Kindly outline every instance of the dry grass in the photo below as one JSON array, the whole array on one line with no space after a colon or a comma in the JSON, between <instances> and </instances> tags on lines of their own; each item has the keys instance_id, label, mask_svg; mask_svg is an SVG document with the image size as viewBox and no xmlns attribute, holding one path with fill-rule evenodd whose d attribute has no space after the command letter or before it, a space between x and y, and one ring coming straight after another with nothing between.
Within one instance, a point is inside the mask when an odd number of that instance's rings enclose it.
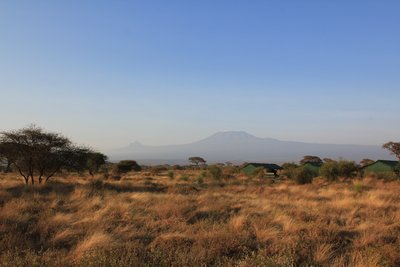
<instances>
[{"instance_id":1,"label":"dry grass","mask_svg":"<svg viewBox=\"0 0 400 267\"><path fill-rule=\"evenodd\" d=\"M0 262L2 266L226 266L400 266L400 182L384 182L372 179L350 182L329 183L320 179L309 185L293 185L288 180L270 185L262 182L234 179L224 184L216 184L206 179L206 184L199 185L196 180L199 174L184 171L177 172L176 177L180 177L183 172L189 177L188 182L177 179L171 181L167 176L159 175L155 178L140 173L127 176L119 181L103 181L82 177L70 177L58 178L46 185L33 187L24 185L14 175L0 176Z\"/></svg>"}]
</instances>

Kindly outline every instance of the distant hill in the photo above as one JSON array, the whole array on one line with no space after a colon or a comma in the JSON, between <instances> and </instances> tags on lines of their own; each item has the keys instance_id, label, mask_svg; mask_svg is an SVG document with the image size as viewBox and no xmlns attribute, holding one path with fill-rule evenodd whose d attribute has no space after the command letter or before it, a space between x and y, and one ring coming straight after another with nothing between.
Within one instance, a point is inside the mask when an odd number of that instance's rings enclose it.
<instances>
[{"instance_id":1,"label":"distant hill","mask_svg":"<svg viewBox=\"0 0 400 267\"><path fill-rule=\"evenodd\" d=\"M126 147L109 151L110 160L115 161L123 159L134 159L144 164L179 164L188 163L187 160L189 156L200 156L204 158L209 162L224 162L229 161L237 163L244 162L274 162L279 163L289 161L298 161L305 155L315 155L323 158L327 157L335 159L340 157L345 159L359 161L364 158L379 159L393 159L389 152L383 149L379 146L370 145L324 144L289 141L285 141L269 138L260 138L242 131L231 131L227 132L219 132L199 141L192 143L179 145L151 146L144 145L138 142L134 142Z\"/></svg>"}]
</instances>

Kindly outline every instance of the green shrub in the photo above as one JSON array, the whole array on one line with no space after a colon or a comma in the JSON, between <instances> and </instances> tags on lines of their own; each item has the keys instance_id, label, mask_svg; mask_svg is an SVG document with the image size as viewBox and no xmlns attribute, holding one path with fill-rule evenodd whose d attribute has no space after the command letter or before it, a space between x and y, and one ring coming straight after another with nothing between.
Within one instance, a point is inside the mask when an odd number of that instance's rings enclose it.
<instances>
[{"instance_id":1,"label":"green shrub","mask_svg":"<svg viewBox=\"0 0 400 267\"><path fill-rule=\"evenodd\" d=\"M295 171L298 167L298 165L294 163L284 163L282 166L283 170L282 171L282 175L283 175L290 179L293 179L295 175Z\"/></svg>"},{"instance_id":2,"label":"green shrub","mask_svg":"<svg viewBox=\"0 0 400 267\"><path fill-rule=\"evenodd\" d=\"M292 179L298 184L303 184L312 183L313 178L315 177L315 173L309 169L304 167L298 167L292 171Z\"/></svg>"},{"instance_id":3,"label":"green shrub","mask_svg":"<svg viewBox=\"0 0 400 267\"><path fill-rule=\"evenodd\" d=\"M222 176L222 169L219 167L215 165L211 165L213 166L209 166L208 170L210 174L211 178L217 181L221 180Z\"/></svg>"},{"instance_id":4,"label":"green shrub","mask_svg":"<svg viewBox=\"0 0 400 267\"><path fill-rule=\"evenodd\" d=\"M168 174L167 173L169 179L172 180L174 179L174 175L175 175L173 171L169 171Z\"/></svg>"},{"instance_id":5,"label":"green shrub","mask_svg":"<svg viewBox=\"0 0 400 267\"><path fill-rule=\"evenodd\" d=\"M339 161L330 161L323 164L320 169L320 174L328 179L328 180L333 181L337 180L340 177L344 177L348 178L353 177L355 172L356 172L357 168L354 162L350 161L341 160Z\"/></svg>"},{"instance_id":6,"label":"green shrub","mask_svg":"<svg viewBox=\"0 0 400 267\"><path fill-rule=\"evenodd\" d=\"M137 163L136 161L132 160L123 160L121 161L115 165L115 172L119 174L122 173L126 173L130 171L140 171L141 169L141 168Z\"/></svg>"},{"instance_id":7,"label":"green shrub","mask_svg":"<svg viewBox=\"0 0 400 267\"><path fill-rule=\"evenodd\" d=\"M324 177L331 181L333 181L337 179L339 175L339 171L337 162L333 161L331 161L323 164L320 169L320 175Z\"/></svg>"},{"instance_id":8,"label":"green shrub","mask_svg":"<svg viewBox=\"0 0 400 267\"><path fill-rule=\"evenodd\" d=\"M204 184L204 177L200 176L198 177L197 178L197 183L200 185Z\"/></svg>"},{"instance_id":9,"label":"green shrub","mask_svg":"<svg viewBox=\"0 0 400 267\"><path fill-rule=\"evenodd\" d=\"M339 175L342 177L350 178L354 176L355 172L357 171L357 167L354 161L349 161L341 160L337 162L338 166Z\"/></svg>"},{"instance_id":10,"label":"green shrub","mask_svg":"<svg viewBox=\"0 0 400 267\"><path fill-rule=\"evenodd\" d=\"M181 181L189 181L189 176L186 174L182 174L180 178Z\"/></svg>"}]
</instances>

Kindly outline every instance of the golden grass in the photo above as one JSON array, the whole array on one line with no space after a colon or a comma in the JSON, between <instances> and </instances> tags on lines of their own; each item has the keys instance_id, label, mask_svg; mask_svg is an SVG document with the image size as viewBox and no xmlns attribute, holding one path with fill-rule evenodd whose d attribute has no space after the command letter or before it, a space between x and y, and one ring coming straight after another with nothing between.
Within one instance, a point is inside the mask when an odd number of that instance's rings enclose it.
<instances>
[{"instance_id":1,"label":"golden grass","mask_svg":"<svg viewBox=\"0 0 400 267\"><path fill-rule=\"evenodd\" d=\"M132 174L118 181L94 181L89 177L76 178L71 176L55 179L47 185L35 186L26 186L14 175L0 175L0 266L233 266L400 266L400 181L386 182L370 179L347 182L329 183L322 179L316 179L312 185L298 185L285 181L270 185L260 181L231 180L222 185L206 180L204 185L197 185L195 178L199 173L183 171L190 176L189 181L171 180L162 175L151 178L146 174ZM176 178L181 175L176 171Z\"/></svg>"}]
</instances>

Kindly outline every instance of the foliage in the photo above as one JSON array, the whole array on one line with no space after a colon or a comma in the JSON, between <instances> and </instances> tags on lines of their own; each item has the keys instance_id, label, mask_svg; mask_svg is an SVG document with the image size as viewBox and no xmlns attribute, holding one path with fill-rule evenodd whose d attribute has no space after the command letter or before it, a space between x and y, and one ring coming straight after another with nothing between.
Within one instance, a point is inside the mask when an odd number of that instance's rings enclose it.
<instances>
[{"instance_id":1,"label":"foliage","mask_svg":"<svg viewBox=\"0 0 400 267\"><path fill-rule=\"evenodd\" d=\"M282 174L290 179L293 179L295 174L295 169L298 168L298 165L292 162L289 162L282 164Z\"/></svg>"},{"instance_id":2,"label":"foliage","mask_svg":"<svg viewBox=\"0 0 400 267\"><path fill-rule=\"evenodd\" d=\"M201 157L195 156L193 157L189 157L189 159L188 159L191 163L197 165L195 166L199 166L201 163L201 165L205 165L206 164L206 160Z\"/></svg>"},{"instance_id":3,"label":"foliage","mask_svg":"<svg viewBox=\"0 0 400 267\"><path fill-rule=\"evenodd\" d=\"M212 165L208 167L208 170L211 176L211 178L217 181L220 181L222 177L222 170L219 166L213 165Z\"/></svg>"},{"instance_id":4,"label":"foliage","mask_svg":"<svg viewBox=\"0 0 400 267\"><path fill-rule=\"evenodd\" d=\"M189 175L187 174L182 174L180 178L181 181L189 181Z\"/></svg>"},{"instance_id":5,"label":"foliage","mask_svg":"<svg viewBox=\"0 0 400 267\"><path fill-rule=\"evenodd\" d=\"M204 177L200 175L200 176L197 177L197 183L200 185L204 184Z\"/></svg>"},{"instance_id":6,"label":"foliage","mask_svg":"<svg viewBox=\"0 0 400 267\"><path fill-rule=\"evenodd\" d=\"M301 165L303 165L307 163L312 163L317 164L319 165L323 163L323 161L317 156L305 155L307 156L304 156L302 160L300 162Z\"/></svg>"},{"instance_id":7,"label":"foliage","mask_svg":"<svg viewBox=\"0 0 400 267\"><path fill-rule=\"evenodd\" d=\"M57 133L46 132L42 129L33 125L19 130L2 132L0 139L1 154L10 161L12 165L15 166L19 173L24 179L27 185L30 179L33 185L36 179L40 184L43 180L47 180L64 168L70 170L81 170L87 167L88 156L94 153L89 149L76 146L67 138Z\"/></svg>"},{"instance_id":8,"label":"foliage","mask_svg":"<svg viewBox=\"0 0 400 267\"><path fill-rule=\"evenodd\" d=\"M172 180L174 179L174 175L175 175L173 171L169 171L167 174L169 179Z\"/></svg>"},{"instance_id":9,"label":"foliage","mask_svg":"<svg viewBox=\"0 0 400 267\"><path fill-rule=\"evenodd\" d=\"M123 160L121 161L115 165L115 172L119 174L126 173L132 171L140 171L141 169L141 168L135 160Z\"/></svg>"},{"instance_id":10,"label":"foliage","mask_svg":"<svg viewBox=\"0 0 400 267\"><path fill-rule=\"evenodd\" d=\"M347 182L337 183L315 183L299 186L283 181L274 186L257 183L242 185L227 184L222 188L215 186L200 186L196 183L186 183L179 187L161 177L156 177L153 184L143 186L142 182L146 174L137 174L137 178L124 181L106 181L70 176L68 180L55 178L55 182L38 187L28 187L18 184L13 174L1 174L0 185L0 258L1 266L274 266L399 266L400 253L399 200L400 181L385 183L372 179L366 179L353 185ZM175 171L177 178L183 173L198 175L201 171L185 171Z\"/></svg>"},{"instance_id":11,"label":"foliage","mask_svg":"<svg viewBox=\"0 0 400 267\"><path fill-rule=\"evenodd\" d=\"M282 166L281 166L283 170L288 170L293 169L298 167L298 165L293 162L285 162L287 163L283 163Z\"/></svg>"},{"instance_id":12,"label":"foliage","mask_svg":"<svg viewBox=\"0 0 400 267\"><path fill-rule=\"evenodd\" d=\"M335 180L338 178L339 174L338 166L337 162L333 161L332 162L328 162L322 165L320 169L320 173L321 175L329 180Z\"/></svg>"},{"instance_id":13,"label":"foliage","mask_svg":"<svg viewBox=\"0 0 400 267\"><path fill-rule=\"evenodd\" d=\"M86 165L89 172L92 177L95 173L99 172L100 168L101 167L106 163L107 157L107 156L101 153L97 152L92 152L94 153L89 153L87 157L87 161Z\"/></svg>"},{"instance_id":14,"label":"foliage","mask_svg":"<svg viewBox=\"0 0 400 267\"><path fill-rule=\"evenodd\" d=\"M337 162L338 166L339 175L342 177L349 178L353 177L356 171L357 171L357 167L354 161L351 161L341 160Z\"/></svg>"},{"instance_id":15,"label":"foliage","mask_svg":"<svg viewBox=\"0 0 400 267\"><path fill-rule=\"evenodd\" d=\"M223 177L227 179L231 179L235 177L236 174L240 173L240 169L237 166L229 165L223 168L222 169L223 173Z\"/></svg>"},{"instance_id":16,"label":"foliage","mask_svg":"<svg viewBox=\"0 0 400 267\"><path fill-rule=\"evenodd\" d=\"M320 170L320 174L325 177L329 180L333 181L338 179L340 177L350 178L350 177L354 176L354 173L357 169L356 165L353 161L349 161L341 160L339 161L334 161L328 162L322 165Z\"/></svg>"},{"instance_id":17,"label":"foliage","mask_svg":"<svg viewBox=\"0 0 400 267\"><path fill-rule=\"evenodd\" d=\"M388 150L400 160L400 142L393 142L391 141L382 145L383 148Z\"/></svg>"},{"instance_id":18,"label":"foliage","mask_svg":"<svg viewBox=\"0 0 400 267\"><path fill-rule=\"evenodd\" d=\"M292 173L292 179L298 184L306 184L311 183L314 177L315 177L315 173L309 169L301 166L296 168L295 168Z\"/></svg>"}]
</instances>

